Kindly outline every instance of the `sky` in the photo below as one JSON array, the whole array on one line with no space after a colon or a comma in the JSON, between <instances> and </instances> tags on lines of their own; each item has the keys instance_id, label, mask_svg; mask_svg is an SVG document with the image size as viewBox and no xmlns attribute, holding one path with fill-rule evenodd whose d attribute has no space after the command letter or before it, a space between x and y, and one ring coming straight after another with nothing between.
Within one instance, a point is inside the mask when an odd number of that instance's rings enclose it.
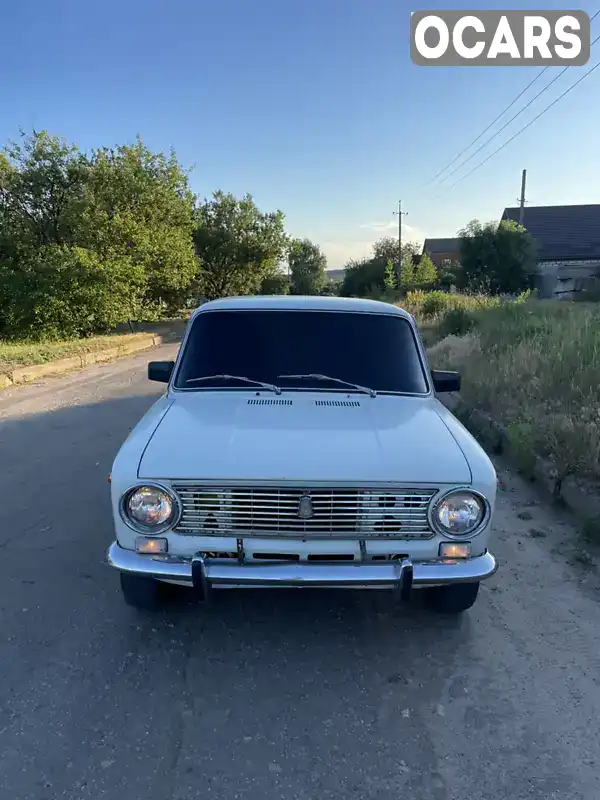
<instances>
[{"instance_id":1,"label":"sky","mask_svg":"<svg viewBox=\"0 0 600 800\"><path fill-rule=\"evenodd\" d=\"M105 0L101 4L69 0L24 0L3 5L0 53L0 145L17 138L20 130L45 129L85 148L131 142L138 133L152 150L175 149L182 164L192 168L191 186L202 198L219 189L239 195L250 193L263 211L282 209L290 234L315 240L327 254L330 268L341 268L348 259L367 256L375 239L397 233L397 200L404 201L403 238L422 242L424 237L451 236L472 219L498 219L504 207L517 204L523 168L528 172L527 200L534 205L600 202L600 68L509 146L453 189L452 183L489 154L600 59L600 41L587 67L573 67L499 136L445 183L430 180L465 148L540 71L533 67L423 67L412 64L409 53L410 13L417 10L489 8L489 2L374 0ZM527 9L585 9L592 15L598 8L561 0L503 2L496 7ZM561 70L550 68L486 138ZM600 33L600 15L592 24L592 38Z\"/></svg>"}]
</instances>

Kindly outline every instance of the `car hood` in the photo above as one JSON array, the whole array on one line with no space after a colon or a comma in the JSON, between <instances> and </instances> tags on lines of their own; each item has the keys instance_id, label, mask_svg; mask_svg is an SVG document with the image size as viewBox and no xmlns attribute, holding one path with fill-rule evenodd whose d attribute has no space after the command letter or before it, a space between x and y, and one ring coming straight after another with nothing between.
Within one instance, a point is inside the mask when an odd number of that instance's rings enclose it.
<instances>
[{"instance_id":1,"label":"car hood","mask_svg":"<svg viewBox=\"0 0 600 800\"><path fill-rule=\"evenodd\" d=\"M283 397L269 397L243 392L195 392L176 396L154 430L141 456L138 473L140 478L174 480L340 482L421 484L470 483L472 478L466 457L438 411L439 403L436 399L380 395L373 399L365 396L324 393L285 393Z\"/></svg>"}]
</instances>

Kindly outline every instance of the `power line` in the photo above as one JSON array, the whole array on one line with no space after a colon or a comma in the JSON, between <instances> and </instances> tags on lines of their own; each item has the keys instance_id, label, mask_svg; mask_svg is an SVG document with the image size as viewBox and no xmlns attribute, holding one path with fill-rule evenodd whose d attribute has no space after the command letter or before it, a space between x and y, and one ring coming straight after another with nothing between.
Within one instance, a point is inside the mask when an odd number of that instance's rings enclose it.
<instances>
[{"instance_id":1,"label":"power line","mask_svg":"<svg viewBox=\"0 0 600 800\"><path fill-rule=\"evenodd\" d=\"M441 182L442 184L471 160L513 122L544 93L572 66L568 65L561 70L553 79L510 119L469 156L443 178Z\"/></svg>"},{"instance_id":2,"label":"power line","mask_svg":"<svg viewBox=\"0 0 600 800\"><path fill-rule=\"evenodd\" d=\"M492 122L465 148L451 161L424 185L428 186L432 183L469 150L472 146L478 142L485 133L492 128L495 124L528 90L549 68L549 64L541 70L534 78Z\"/></svg>"},{"instance_id":3,"label":"power line","mask_svg":"<svg viewBox=\"0 0 600 800\"><path fill-rule=\"evenodd\" d=\"M522 133L527 129L571 91L600 66L600 62L598 62L560 95L550 104L546 107L524 126L481 162L451 185L448 189L452 189L489 161L493 157L502 150Z\"/></svg>"},{"instance_id":4,"label":"power line","mask_svg":"<svg viewBox=\"0 0 600 800\"><path fill-rule=\"evenodd\" d=\"M472 142L465 148L450 162L431 179L425 185L425 187L429 186L451 166L487 133L504 115L550 67L550 64L541 70L534 78ZM468 162L508 126L563 75L571 65L567 65L559 74L500 129L464 161L442 179L442 183L450 177ZM590 18L590 22L594 20L600 13L600 8ZM590 47L597 41L599 36L591 43Z\"/></svg>"},{"instance_id":5,"label":"power line","mask_svg":"<svg viewBox=\"0 0 600 800\"><path fill-rule=\"evenodd\" d=\"M547 89L573 65L568 65L540 92L503 126L491 137L456 168L442 179L442 183L450 177L469 161L478 153L509 125L524 111ZM476 167L476 169L483 165L494 155L502 149L548 110L552 107L573 88L577 85L600 64L598 64L586 73L580 79L535 117L526 125L487 158ZM453 188L475 170L471 170L448 188ZM591 42L591 46L595 44L600 39L600 35Z\"/></svg>"}]
</instances>

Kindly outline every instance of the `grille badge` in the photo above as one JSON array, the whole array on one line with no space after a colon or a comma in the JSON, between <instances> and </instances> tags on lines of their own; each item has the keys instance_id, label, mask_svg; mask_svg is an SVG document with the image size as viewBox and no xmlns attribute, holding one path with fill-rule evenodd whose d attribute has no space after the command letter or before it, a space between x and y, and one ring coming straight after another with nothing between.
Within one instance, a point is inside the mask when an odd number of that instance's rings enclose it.
<instances>
[{"instance_id":1,"label":"grille badge","mask_svg":"<svg viewBox=\"0 0 600 800\"><path fill-rule=\"evenodd\" d=\"M340 486L316 488L287 485L257 486L196 484L190 481L181 484L174 483L173 488L181 499L182 515L175 530L184 535L224 536L265 537L335 538L402 539L430 539L434 535L427 518L429 503L437 491L433 489L376 487L364 489ZM306 518L299 514L301 502L305 512L310 501L313 515Z\"/></svg>"},{"instance_id":2,"label":"grille badge","mask_svg":"<svg viewBox=\"0 0 600 800\"><path fill-rule=\"evenodd\" d=\"M304 494L300 499L298 507L297 516L301 519L305 520L310 519L314 516L314 511L312 499L309 494Z\"/></svg>"}]
</instances>

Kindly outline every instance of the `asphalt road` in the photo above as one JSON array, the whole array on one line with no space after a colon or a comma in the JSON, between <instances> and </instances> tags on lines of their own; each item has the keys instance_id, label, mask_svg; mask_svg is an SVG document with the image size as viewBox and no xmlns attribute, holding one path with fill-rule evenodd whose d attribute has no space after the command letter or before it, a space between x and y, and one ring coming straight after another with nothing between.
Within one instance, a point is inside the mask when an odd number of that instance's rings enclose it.
<instances>
[{"instance_id":1,"label":"asphalt road","mask_svg":"<svg viewBox=\"0 0 600 800\"><path fill-rule=\"evenodd\" d=\"M461 800L600 799L600 619L596 573L568 562L576 536L569 523L535 499L531 489L504 471L497 518L496 551L502 562L500 573L482 589L477 605L457 622L435 616L421 608L392 608L386 595L370 592L221 592L207 609L179 597L159 616L144 616L122 603L116 575L102 562L112 535L106 475L121 441L162 388L145 380L146 354L129 360L0 394L1 535L0 539L0 797L12 800L108 798L112 800L271 799L323 800L327 798ZM168 357L173 347L152 355Z\"/></svg>"}]
</instances>

